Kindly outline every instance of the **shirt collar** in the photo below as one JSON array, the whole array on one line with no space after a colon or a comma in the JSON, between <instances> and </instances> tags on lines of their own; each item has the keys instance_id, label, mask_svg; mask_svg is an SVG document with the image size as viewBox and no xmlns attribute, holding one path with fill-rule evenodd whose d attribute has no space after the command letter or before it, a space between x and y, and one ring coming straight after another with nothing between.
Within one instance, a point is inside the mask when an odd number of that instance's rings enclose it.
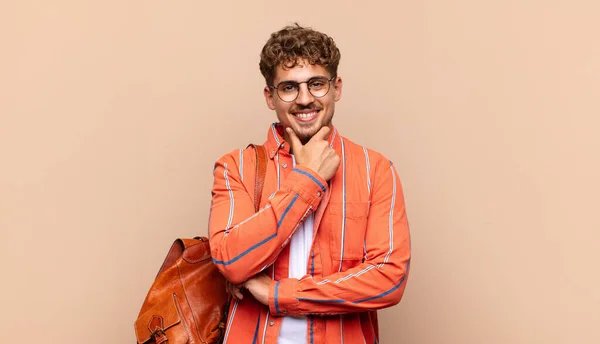
<instances>
[{"instance_id":1,"label":"shirt collar","mask_svg":"<svg viewBox=\"0 0 600 344\"><path fill-rule=\"evenodd\" d=\"M289 154L290 150L290 144L284 140L283 135L283 126L279 123L272 123L268 130L266 143L264 144L270 158L272 160L279 150L282 150L288 154ZM332 124L332 131L328 139L331 147L336 148L339 135L336 128Z\"/></svg>"}]
</instances>

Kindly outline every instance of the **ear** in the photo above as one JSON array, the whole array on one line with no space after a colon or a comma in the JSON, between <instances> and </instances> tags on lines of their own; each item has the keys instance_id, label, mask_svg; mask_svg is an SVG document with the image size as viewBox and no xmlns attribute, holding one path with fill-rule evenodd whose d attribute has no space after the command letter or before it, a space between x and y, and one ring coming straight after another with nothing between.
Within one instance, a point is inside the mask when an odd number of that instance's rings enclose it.
<instances>
[{"instance_id":1,"label":"ear","mask_svg":"<svg viewBox=\"0 0 600 344\"><path fill-rule=\"evenodd\" d=\"M273 94L272 89L267 86L265 86L263 91L264 95L267 105L270 110L275 110L275 107L273 103L274 99L273 98Z\"/></svg>"},{"instance_id":2,"label":"ear","mask_svg":"<svg viewBox=\"0 0 600 344\"><path fill-rule=\"evenodd\" d=\"M334 97L335 102L339 101L341 99L342 93L342 87L343 85L341 77L337 77L334 83L335 99Z\"/></svg>"}]
</instances>

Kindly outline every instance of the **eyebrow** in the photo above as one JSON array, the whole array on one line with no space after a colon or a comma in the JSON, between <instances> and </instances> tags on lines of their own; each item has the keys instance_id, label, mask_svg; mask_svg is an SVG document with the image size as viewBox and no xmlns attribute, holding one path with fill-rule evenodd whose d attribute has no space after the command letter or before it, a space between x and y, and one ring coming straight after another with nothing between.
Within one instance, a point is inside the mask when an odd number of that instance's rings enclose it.
<instances>
[{"instance_id":1,"label":"eyebrow","mask_svg":"<svg viewBox=\"0 0 600 344\"><path fill-rule=\"evenodd\" d=\"M298 83L302 82L309 81L316 78L322 78L329 79L328 77L321 75L315 75L317 76L313 76L308 79L304 81L289 80L285 80L281 81L275 85L287 82L290 83Z\"/></svg>"}]
</instances>

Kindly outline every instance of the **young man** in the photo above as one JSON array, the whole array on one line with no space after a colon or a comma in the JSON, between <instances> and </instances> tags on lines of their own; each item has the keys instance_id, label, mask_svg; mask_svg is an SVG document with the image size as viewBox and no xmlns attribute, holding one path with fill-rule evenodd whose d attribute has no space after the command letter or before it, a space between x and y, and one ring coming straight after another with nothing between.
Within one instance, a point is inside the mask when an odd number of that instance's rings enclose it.
<instances>
[{"instance_id":1,"label":"young man","mask_svg":"<svg viewBox=\"0 0 600 344\"><path fill-rule=\"evenodd\" d=\"M267 152L267 169L259 212L254 211L255 152L253 147L237 150L223 156L215 163L209 231L213 261L230 282L228 290L235 296L230 307L224 343L263 343L267 344L314 343L378 343L377 310L398 304L405 289L410 260L410 239L401 184L393 164L378 152L359 146L341 135L332 124L335 106L342 94L342 80L337 74L340 53L333 40L325 34L296 25L286 27L272 35L261 52L260 69L266 81L264 94L268 108L275 111L278 121L269 127L264 145Z\"/></svg>"}]
</instances>

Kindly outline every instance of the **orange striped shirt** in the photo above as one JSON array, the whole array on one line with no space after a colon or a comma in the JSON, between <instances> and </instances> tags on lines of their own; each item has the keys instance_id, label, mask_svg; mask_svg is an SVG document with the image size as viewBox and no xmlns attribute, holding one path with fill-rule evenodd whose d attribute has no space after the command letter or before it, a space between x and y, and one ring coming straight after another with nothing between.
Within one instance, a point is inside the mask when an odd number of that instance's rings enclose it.
<instances>
[{"instance_id":1,"label":"orange striped shirt","mask_svg":"<svg viewBox=\"0 0 600 344\"><path fill-rule=\"evenodd\" d=\"M289 144L283 140L281 125L273 124L269 129L265 147L269 156L260 211L255 213L253 202L255 170L255 156L252 147L236 150L221 157L215 164L209 227L211 250L214 262L224 276L234 284L238 284L264 271L273 279L269 291L269 306L264 306L247 293L241 301L233 301L230 306L224 343L277 343L278 331L284 316L307 316L307 343L378 343L377 310L395 305L401 300L406 284L411 255L409 231L402 187L394 165L380 153L360 146L341 136L334 127L329 138L330 144L341 158L340 166L329 184L313 171L301 166L294 167ZM301 222L314 212L314 227L313 242L305 276L300 279L288 278L289 241Z\"/></svg>"}]
</instances>

